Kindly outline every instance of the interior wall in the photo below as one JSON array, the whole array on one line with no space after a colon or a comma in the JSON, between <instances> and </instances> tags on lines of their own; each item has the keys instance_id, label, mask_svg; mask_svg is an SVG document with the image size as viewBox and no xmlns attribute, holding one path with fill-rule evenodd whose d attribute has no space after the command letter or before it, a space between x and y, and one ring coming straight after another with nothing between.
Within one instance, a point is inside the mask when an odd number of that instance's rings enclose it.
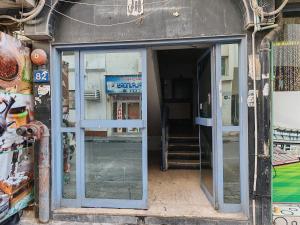
<instances>
[{"instance_id":1,"label":"interior wall","mask_svg":"<svg viewBox=\"0 0 300 225\"><path fill-rule=\"evenodd\" d=\"M147 51L147 82L148 86L147 90L148 100L147 98L148 116L148 150L153 151L160 151L161 135L161 91L160 76L158 66L157 56L157 52L149 48Z\"/></svg>"},{"instance_id":2,"label":"interior wall","mask_svg":"<svg viewBox=\"0 0 300 225\"><path fill-rule=\"evenodd\" d=\"M192 49L163 50L158 52L158 56L160 75L161 79L164 80L164 88L166 89L164 98L168 98L168 92L172 92L172 90L167 90L171 88L172 89L171 84L171 80L178 79L193 79L193 111L192 113L193 117L196 116L197 92L197 62L200 57L204 53L205 49L190 48ZM188 114L186 104L183 103L181 106L178 104L168 104L170 109L170 117L175 119L177 118L188 119L186 114Z\"/></svg>"}]
</instances>

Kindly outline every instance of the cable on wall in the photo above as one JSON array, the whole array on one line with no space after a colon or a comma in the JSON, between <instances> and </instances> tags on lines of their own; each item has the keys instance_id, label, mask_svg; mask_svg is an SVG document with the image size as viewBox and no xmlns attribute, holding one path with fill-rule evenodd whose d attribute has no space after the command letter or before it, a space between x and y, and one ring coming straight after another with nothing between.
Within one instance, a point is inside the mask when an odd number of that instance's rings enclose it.
<instances>
[{"instance_id":1,"label":"cable on wall","mask_svg":"<svg viewBox=\"0 0 300 225\"><path fill-rule=\"evenodd\" d=\"M25 14L28 15L30 15L24 18L18 19L8 15L0 15L0 19L5 19L14 21L14 23L23 23L33 19L37 16L39 15L39 14L43 9L46 3L45 0L40 0L38 4L31 12ZM8 23L2 23L0 24L6 25L10 24ZM24 14L21 15L24 16Z\"/></svg>"},{"instance_id":2,"label":"cable on wall","mask_svg":"<svg viewBox=\"0 0 300 225\"><path fill-rule=\"evenodd\" d=\"M76 2L69 0L59 0L59 2L63 2L68 3L82 5L91 6L108 7L127 7L127 5L123 4L125 5L117 5L119 4L111 5L104 5L92 3L80 2ZM168 0L160 0L162 1L157 1L153 2L143 3L145 5L149 5L160 4L170 1Z\"/></svg>"},{"instance_id":3,"label":"cable on wall","mask_svg":"<svg viewBox=\"0 0 300 225\"><path fill-rule=\"evenodd\" d=\"M81 23L87 25L99 27L110 27L115 26L128 24L140 21L140 20L150 16L156 12L158 11L153 11L134 19L127 21L117 23L109 24L99 24L83 21L67 15L55 9L49 5L47 4L44 5L48 7L52 10L58 14L59 14L67 18L76 22ZM168 0L161 6L165 6L171 2L173 0Z\"/></svg>"}]
</instances>

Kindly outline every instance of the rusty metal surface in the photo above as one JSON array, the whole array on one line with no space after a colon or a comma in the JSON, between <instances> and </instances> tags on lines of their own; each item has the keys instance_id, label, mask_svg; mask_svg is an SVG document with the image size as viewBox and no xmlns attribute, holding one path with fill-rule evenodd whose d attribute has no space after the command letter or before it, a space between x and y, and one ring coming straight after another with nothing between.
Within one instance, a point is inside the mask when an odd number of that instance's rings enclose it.
<instances>
[{"instance_id":1,"label":"rusty metal surface","mask_svg":"<svg viewBox=\"0 0 300 225\"><path fill-rule=\"evenodd\" d=\"M39 144L39 156L38 158L39 176L39 221L43 223L49 222L50 214L50 167L49 136L50 136L48 127L39 121L32 121L32 122L17 129L17 133L22 136L34 138Z\"/></svg>"}]
</instances>

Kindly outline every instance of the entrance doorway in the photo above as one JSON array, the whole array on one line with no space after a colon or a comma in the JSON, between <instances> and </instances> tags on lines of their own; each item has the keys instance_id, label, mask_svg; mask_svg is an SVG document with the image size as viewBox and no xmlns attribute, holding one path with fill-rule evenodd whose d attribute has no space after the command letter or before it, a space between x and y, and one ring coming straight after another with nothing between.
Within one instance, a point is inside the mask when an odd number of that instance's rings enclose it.
<instances>
[{"instance_id":1,"label":"entrance doorway","mask_svg":"<svg viewBox=\"0 0 300 225\"><path fill-rule=\"evenodd\" d=\"M53 95L54 102L61 102L54 116L54 129L57 137L53 142L56 175L54 179L55 189L53 195L59 207L79 207L148 209L152 213L154 205L165 204L172 211L177 204L188 206L195 203L197 213L209 205L211 210L217 212L243 212L248 208L247 198L247 148L245 130L245 104L242 100L246 93L241 87L248 86L241 73L243 66L241 42L232 44L200 44L196 46L154 47L150 49L118 50L58 50L57 62L61 65L60 76L55 77L55 91ZM160 140L153 151L151 146L155 146L155 134ZM173 203L173 196L184 196ZM188 213L188 208L182 212Z\"/></svg>"},{"instance_id":2,"label":"entrance doorway","mask_svg":"<svg viewBox=\"0 0 300 225\"><path fill-rule=\"evenodd\" d=\"M241 179L241 163L240 150L246 147L241 139L242 127L240 120L241 103L240 92L240 55L239 44L223 44L194 48L184 47L180 49L165 49L156 51L158 68L162 92L162 142L160 167L163 172L159 173L152 169L155 162L157 167L158 157L153 150L149 155L149 172L151 177L153 172L162 176L166 173L173 177L172 182L179 181L171 192L182 193L186 196L196 196L200 192L204 194L215 210L235 212L242 210L242 203L241 190L243 181ZM199 188L190 188L184 184L180 184L181 176L189 177L191 182ZM167 183L163 186L169 190L172 186L166 179L162 179ZM188 205L190 200L183 200L178 203ZM202 209L204 201L199 201L198 207ZM149 120L149 133L151 133L151 120Z\"/></svg>"}]
</instances>

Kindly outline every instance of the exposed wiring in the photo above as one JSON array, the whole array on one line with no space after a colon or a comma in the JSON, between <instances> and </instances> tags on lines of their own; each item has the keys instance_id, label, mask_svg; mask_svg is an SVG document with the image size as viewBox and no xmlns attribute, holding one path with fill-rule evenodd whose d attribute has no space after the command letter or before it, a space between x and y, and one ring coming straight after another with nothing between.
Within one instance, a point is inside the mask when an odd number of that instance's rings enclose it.
<instances>
[{"instance_id":1,"label":"exposed wiring","mask_svg":"<svg viewBox=\"0 0 300 225\"><path fill-rule=\"evenodd\" d=\"M74 4L84 5L91 6L108 7L126 7L128 6L124 4L122 5L114 4L116 5L104 5L92 3L80 2L76 2L69 0L57 0L60 2L64 2ZM162 1L158 1L152 2L144 3L142 4L146 5L161 4L169 1L167 0L163 0Z\"/></svg>"},{"instance_id":2,"label":"exposed wiring","mask_svg":"<svg viewBox=\"0 0 300 225\"><path fill-rule=\"evenodd\" d=\"M33 19L41 12L45 5L45 0L40 0L38 4L35 9L32 10L32 14L31 14L28 16L24 18L18 19L8 15L0 15L0 19L4 19L11 20L17 23L23 23ZM3 24L5 23L0 23Z\"/></svg>"},{"instance_id":3,"label":"exposed wiring","mask_svg":"<svg viewBox=\"0 0 300 225\"><path fill-rule=\"evenodd\" d=\"M262 18L264 18L266 16L272 16L276 15L282 11L282 10L286 5L288 2L288 0L284 0L280 6L275 10L270 12L264 12L263 8L258 5L257 0L253 0L251 1L252 7L253 9L256 14Z\"/></svg>"},{"instance_id":4,"label":"exposed wiring","mask_svg":"<svg viewBox=\"0 0 300 225\"><path fill-rule=\"evenodd\" d=\"M18 22L0 22L0 25L9 26L16 24Z\"/></svg>"},{"instance_id":5,"label":"exposed wiring","mask_svg":"<svg viewBox=\"0 0 300 225\"><path fill-rule=\"evenodd\" d=\"M109 24L100 24L92 23L80 20L73 17L67 15L55 9L49 5L47 4L44 5L47 6L52 10L57 13L67 18L76 22L81 23L87 25L99 27L108 27L120 25L128 24L140 21L140 20L145 18L155 13L157 11L148 12L150 13L141 16L137 18L127 21L117 23ZM167 0L163 6L165 6L173 0Z\"/></svg>"},{"instance_id":6,"label":"exposed wiring","mask_svg":"<svg viewBox=\"0 0 300 225\"><path fill-rule=\"evenodd\" d=\"M33 10L32 10L29 12L21 12L19 13L25 17L29 16L36 12L37 8L37 5L36 5Z\"/></svg>"}]
</instances>

